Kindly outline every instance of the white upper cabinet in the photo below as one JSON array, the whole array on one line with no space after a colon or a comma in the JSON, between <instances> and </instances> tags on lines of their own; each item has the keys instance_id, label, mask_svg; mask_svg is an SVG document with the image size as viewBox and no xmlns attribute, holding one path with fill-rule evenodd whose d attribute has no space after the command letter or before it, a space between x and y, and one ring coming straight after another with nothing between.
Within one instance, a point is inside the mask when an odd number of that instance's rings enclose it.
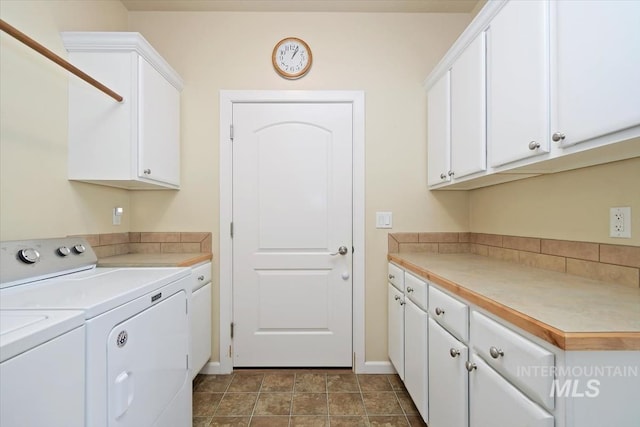
<instances>
[{"instance_id":1,"label":"white upper cabinet","mask_svg":"<svg viewBox=\"0 0 640 427\"><path fill-rule=\"evenodd\" d=\"M69 79L69 152L68 175L69 179L128 189L180 189L180 94L183 84L179 76L139 33L83 33L72 32L61 34L68 53L70 62L122 96L125 100L119 103L78 79Z\"/></svg>"},{"instance_id":2,"label":"white upper cabinet","mask_svg":"<svg viewBox=\"0 0 640 427\"><path fill-rule=\"evenodd\" d=\"M453 64L451 70L451 171L447 173L456 179L486 170L486 123L485 54L485 35L481 32L460 55Z\"/></svg>"},{"instance_id":3,"label":"white upper cabinet","mask_svg":"<svg viewBox=\"0 0 640 427\"><path fill-rule=\"evenodd\" d=\"M451 178L448 173L450 170L450 133L451 129L450 116L450 71L447 71L435 84L428 92L428 170L427 179L430 186L450 181Z\"/></svg>"},{"instance_id":4,"label":"white upper cabinet","mask_svg":"<svg viewBox=\"0 0 640 427\"><path fill-rule=\"evenodd\" d=\"M487 34L487 47L488 137L490 166L494 167L548 152L550 143L549 126L549 3L545 1L513 1L506 4L491 22Z\"/></svg>"},{"instance_id":5,"label":"white upper cabinet","mask_svg":"<svg viewBox=\"0 0 640 427\"><path fill-rule=\"evenodd\" d=\"M554 52L556 81L555 93L556 120L553 130L559 134L554 138L562 146L569 146L640 125L640 1L589 0L581 1L553 1L556 15Z\"/></svg>"},{"instance_id":6,"label":"white upper cabinet","mask_svg":"<svg viewBox=\"0 0 640 427\"><path fill-rule=\"evenodd\" d=\"M425 84L428 94L428 184L431 189L473 189L543 174L576 169L640 156L640 5L640 1L612 0L533 1L493 0L486 4L427 78ZM444 173L448 155L449 170ZM448 103L446 97L447 79L449 92Z\"/></svg>"}]
</instances>

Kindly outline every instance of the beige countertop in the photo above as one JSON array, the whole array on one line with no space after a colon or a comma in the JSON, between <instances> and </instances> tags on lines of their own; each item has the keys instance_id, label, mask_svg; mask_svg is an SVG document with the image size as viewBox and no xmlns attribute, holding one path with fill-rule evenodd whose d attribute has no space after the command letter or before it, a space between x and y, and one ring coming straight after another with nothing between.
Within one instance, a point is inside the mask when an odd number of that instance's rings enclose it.
<instances>
[{"instance_id":1,"label":"beige countertop","mask_svg":"<svg viewBox=\"0 0 640 427\"><path fill-rule=\"evenodd\" d=\"M98 259L97 267L188 267L203 262L209 261L213 258L211 253L133 253L127 254L111 256Z\"/></svg>"},{"instance_id":2,"label":"beige countertop","mask_svg":"<svg viewBox=\"0 0 640 427\"><path fill-rule=\"evenodd\" d=\"M593 280L567 274L533 268L477 255L467 254L400 253L387 255L389 260L424 278L540 338L565 350L640 350L640 289Z\"/></svg>"}]
</instances>

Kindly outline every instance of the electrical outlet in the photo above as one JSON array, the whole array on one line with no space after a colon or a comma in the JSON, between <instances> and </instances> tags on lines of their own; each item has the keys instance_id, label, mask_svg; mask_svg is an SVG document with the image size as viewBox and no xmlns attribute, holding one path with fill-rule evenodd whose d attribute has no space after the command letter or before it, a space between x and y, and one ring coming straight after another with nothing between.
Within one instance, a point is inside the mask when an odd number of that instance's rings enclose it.
<instances>
[{"instance_id":1,"label":"electrical outlet","mask_svg":"<svg viewBox=\"0 0 640 427\"><path fill-rule=\"evenodd\" d=\"M610 237L617 238L631 238L631 207L611 207L610 210Z\"/></svg>"}]
</instances>

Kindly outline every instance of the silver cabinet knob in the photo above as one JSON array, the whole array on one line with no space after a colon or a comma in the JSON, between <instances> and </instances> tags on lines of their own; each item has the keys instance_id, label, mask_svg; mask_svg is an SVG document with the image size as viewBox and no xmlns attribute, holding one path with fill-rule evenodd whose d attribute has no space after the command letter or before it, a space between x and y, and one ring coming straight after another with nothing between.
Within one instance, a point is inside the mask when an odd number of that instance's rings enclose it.
<instances>
[{"instance_id":1,"label":"silver cabinet knob","mask_svg":"<svg viewBox=\"0 0 640 427\"><path fill-rule=\"evenodd\" d=\"M400 300L400 297L397 295L395 295L394 298L396 301Z\"/></svg>"},{"instance_id":2,"label":"silver cabinet knob","mask_svg":"<svg viewBox=\"0 0 640 427\"><path fill-rule=\"evenodd\" d=\"M449 171L448 174L448 175L453 177L455 173L453 171Z\"/></svg>"},{"instance_id":3,"label":"silver cabinet knob","mask_svg":"<svg viewBox=\"0 0 640 427\"><path fill-rule=\"evenodd\" d=\"M338 255L343 255L347 254L348 250L349 249L345 246L340 246L337 252L336 253L332 253L329 255L334 256Z\"/></svg>"},{"instance_id":4,"label":"silver cabinet knob","mask_svg":"<svg viewBox=\"0 0 640 427\"><path fill-rule=\"evenodd\" d=\"M405 301L400 301L399 305L400 303L400 307L401 306L405 305Z\"/></svg>"},{"instance_id":5,"label":"silver cabinet knob","mask_svg":"<svg viewBox=\"0 0 640 427\"><path fill-rule=\"evenodd\" d=\"M473 370L477 369L477 365L476 364L471 362L472 361L466 361L465 364L465 368L466 368L468 372L472 372Z\"/></svg>"},{"instance_id":6,"label":"silver cabinet knob","mask_svg":"<svg viewBox=\"0 0 640 427\"><path fill-rule=\"evenodd\" d=\"M454 348L450 348L449 353L452 358L454 358L460 355L460 350Z\"/></svg>"},{"instance_id":7,"label":"silver cabinet knob","mask_svg":"<svg viewBox=\"0 0 640 427\"><path fill-rule=\"evenodd\" d=\"M389 274L388 277L391 281L392 280L396 277L392 274Z\"/></svg>"},{"instance_id":8,"label":"silver cabinet knob","mask_svg":"<svg viewBox=\"0 0 640 427\"><path fill-rule=\"evenodd\" d=\"M197 277L197 280L200 281L204 281L205 278L204 275L201 275Z\"/></svg>"},{"instance_id":9,"label":"silver cabinet knob","mask_svg":"<svg viewBox=\"0 0 640 427\"><path fill-rule=\"evenodd\" d=\"M533 151L534 150L538 149L540 146L540 144L535 141L531 141L528 145L528 148Z\"/></svg>"},{"instance_id":10,"label":"silver cabinet knob","mask_svg":"<svg viewBox=\"0 0 640 427\"><path fill-rule=\"evenodd\" d=\"M407 292L410 293L414 291L414 289L410 287L407 287Z\"/></svg>"},{"instance_id":11,"label":"silver cabinet knob","mask_svg":"<svg viewBox=\"0 0 640 427\"><path fill-rule=\"evenodd\" d=\"M446 180L447 175L445 173L441 173L440 176L440 178L444 180L445 178Z\"/></svg>"},{"instance_id":12,"label":"silver cabinet knob","mask_svg":"<svg viewBox=\"0 0 640 427\"><path fill-rule=\"evenodd\" d=\"M436 307L435 310L436 315L440 316L441 315L445 313L445 311L439 307Z\"/></svg>"},{"instance_id":13,"label":"silver cabinet knob","mask_svg":"<svg viewBox=\"0 0 640 427\"><path fill-rule=\"evenodd\" d=\"M147 169L149 168L145 169L144 168L143 173L146 175L150 175L151 173L151 169Z\"/></svg>"},{"instance_id":14,"label":"silver cabinet knob","mask_svg":"<svg viewBox=\"0 0 640 427\"><path fill-rule=\"evenodd\" d=\"M504 356L504 353L502 349L499 349L493 346L489 349L490 356L495 359L498 359L499 357Z\"/></svg>"},{"instance_id":15,"label":"silver cabinet knob","mask_svg":"<svg viewBox=\"0 0 640 427\"><path fill-rule=\"evenodd\" d=\"M560 132L556 132L552 135L552 139L554 142L558 142L565 139L565 134L564 134Z\"/></svg>"}]
</instances>

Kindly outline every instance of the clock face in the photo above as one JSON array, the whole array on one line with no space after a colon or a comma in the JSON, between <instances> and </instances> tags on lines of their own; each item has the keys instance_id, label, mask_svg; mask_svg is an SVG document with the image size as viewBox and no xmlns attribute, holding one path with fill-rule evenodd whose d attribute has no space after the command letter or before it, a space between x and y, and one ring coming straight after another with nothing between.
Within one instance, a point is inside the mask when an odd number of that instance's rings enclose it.
<instances>
[{"instance_id":1,"label":"clock face","mask_svg":"<svg viewBox=\"0 0 640 427\"><path fill-rule=\"evenodd\" d=\"M284 39L277 43L273 51L272 60L275 70L282 76L286 78L293 79L301 77L307 73L310 68L312 61L312 54L308 45L301 39L289 37Z\"/></svg>"}]
</instances>

